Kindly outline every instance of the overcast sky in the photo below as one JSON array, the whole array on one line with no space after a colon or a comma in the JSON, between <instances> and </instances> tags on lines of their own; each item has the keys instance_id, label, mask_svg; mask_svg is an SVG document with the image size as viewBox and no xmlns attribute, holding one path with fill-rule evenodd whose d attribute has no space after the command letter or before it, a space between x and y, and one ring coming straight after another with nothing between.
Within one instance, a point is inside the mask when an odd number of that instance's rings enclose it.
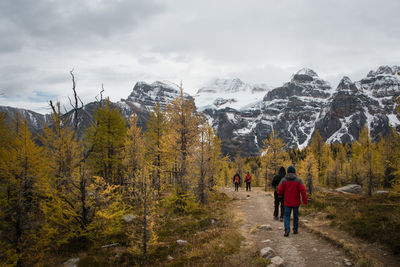
<instances>
[{"instance_id":1,"label":"overcast sky","mask_svg":"<svg viewBox=\"0 0 400 267\"><path fill-rule=\"evenodd\" d=\"M400 0L394 0L241 0L120 0L116 1L98 0L0 0L0 104L31 109L43 113L49 112L47 100L64 100L72 94L69 70L74 69L79 94L85 103L93 101L104 83L105 93L114 101L128 96L136 82L140 80L151 82L158 80L166 80L177 83L182 82L186 92L193 94L205 83L217 77L237 77L248 83L265 83L272 86L279 86L288 81L293 73L304 67L313 68L320 77L327 80L335 87L342 76L347 75L354 81L365 77L368 71L382 65L400 65Z\"/></svg>"}]
</instances>

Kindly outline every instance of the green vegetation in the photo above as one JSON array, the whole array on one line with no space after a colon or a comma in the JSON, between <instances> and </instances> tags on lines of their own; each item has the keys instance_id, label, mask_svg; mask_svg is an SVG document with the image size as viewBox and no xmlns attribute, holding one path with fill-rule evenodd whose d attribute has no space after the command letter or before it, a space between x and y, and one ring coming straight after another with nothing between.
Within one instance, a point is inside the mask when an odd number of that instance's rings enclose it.
<instances>
[{"instance_id":1,"label":"green vegetation","mask_svg":"<svg viewBox=\"0 0 400 267\"><path fill-rule=\"evenodd\" d=\"M400 213L398 204L400 200L400 196L374 195L370 197L366 195L345 195L331 192L329 193L317 193L313 195L313 198L309 205L302 207L305 213L317 212L321 211L327 214L326 218L331 220L331 225L351 233L355 236L366 240L370 242L379 242L386 245L395 253L400 253Z\"/></svg>"},{"instance_id":2,"label":"green vegetation","mask_svg":"<svg viewBox=\"0 0 400 267\"><path fill-rule=\"evenodd\" d=\"M129 247L128 243L108 248L101 248L92 246L79 256L81 257L80 266L134 266L138 265L143 266L191 266L195 265L216 266L221 264L225 261L225 257L230 255L239 251L242 236L236 231L236 226L232 221L232 215L227 213L226 207L229 199L225 194L213 192L210 196L210 200L208 204L200 205L191 197L187 197L185 201L188 208L182 212L177 212L174 202L177 199L173 196L167 197L164 201L160 202L157 207L156 218L154 218L154 236L157 236L157 241L152 243L148 248L147 254L143 255L140 250L135 250ZM120 236L124 236L124 232L129 231L129 227L127 223L121 231ZM188 245L178 245L176 241L180 239L187 241ZM124 240L120 238L120 242L130 242L126 236ZM175 258L169 261L168 256Z\"/></svg>"}]
</instances>

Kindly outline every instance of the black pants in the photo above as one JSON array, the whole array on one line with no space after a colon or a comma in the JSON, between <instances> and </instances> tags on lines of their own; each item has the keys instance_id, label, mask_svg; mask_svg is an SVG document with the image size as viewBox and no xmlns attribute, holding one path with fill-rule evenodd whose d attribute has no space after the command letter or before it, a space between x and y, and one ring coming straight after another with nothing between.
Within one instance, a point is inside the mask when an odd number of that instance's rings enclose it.
<instances>
[{"instance_id":1,"label":"black pants","mask_svg":"<svg viewBox=\"0 0 400 267\"><path fill-rule=\"evenodd\" d=\"M251 182L246 182L246 191L251 191Z\"/></svg>"},{"instance_id":2,"label":"black pants","mask_svg":"<svg viewBox=\"0 0 400 267\"><path fill-rule=\"evenodd\" d=\"M279 204L280 206L280 210L281 210L280 214L280 218L283 218L284 216L284 206L283 197L281 198L279 198L277 193L278 192L274 191L274 212L273 216L276 217L278 217L279 213Z\"/></svg>"},{"instance_id":3,"label":"black pants","mask_svg":"<svg viewBox=\"0 0 400 267\"><path fill-rule=\"evenodd\" d=\"M235 183L235 191L238 191L239 185L239 183Z\"/></svg>"}]
</instances>

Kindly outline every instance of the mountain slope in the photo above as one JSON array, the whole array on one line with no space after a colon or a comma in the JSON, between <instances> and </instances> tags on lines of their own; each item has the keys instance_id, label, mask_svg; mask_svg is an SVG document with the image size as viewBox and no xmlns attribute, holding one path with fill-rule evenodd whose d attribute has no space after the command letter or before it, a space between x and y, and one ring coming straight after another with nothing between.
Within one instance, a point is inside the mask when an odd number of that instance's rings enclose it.
<instances>
[{"instance_id":1,"label":"mountain slope","mask_svg":"<svg viewBox=\"0 0 400 267\"><path fill-rule=\"evenodd\" d=\"M274 131L290 148L307 146L311 139L314 132L317 128L326 142L352 142L358 139L358 135L363 125L368 125L373 139L378 139L380 134L387 134L393 126L400 132L400 118L396 111L396 100L400 95L400 66L381 66L376 70L370 71L367 76L359 81L354 82L345 76L334 90L328 82L320 78L316 72L307 68L300 70L292 76L291 80L279 87L273 89L265 85L252 85L245 83L239 79L217 79L200 88L194 97L184 93L185 99L194 99L197 107L206 117L221 139L223 153L234 156L239 151L245 156L254 156L259 154L262 147L262 142ZM166 82L157 82L151 83L137 82L129 96L112 105L120 109L123 116L128 119L133 113L138 114L140 127L144 129L150 113L158 101L163 108L181 93L177 85ZM39 131L44 122L48 122L48 116L26 110L7 107L0 107L0 111L5 112L11 115L18 111L28 120L28 124L35 134ZM79 110L78 118L79 122L78 130L79 136L83 136L85 127L90 125L93 113L100 103L94 102L86 105ZM72 118L74 112L70 112L64 115Z\"/></svg>"}]
</instances>

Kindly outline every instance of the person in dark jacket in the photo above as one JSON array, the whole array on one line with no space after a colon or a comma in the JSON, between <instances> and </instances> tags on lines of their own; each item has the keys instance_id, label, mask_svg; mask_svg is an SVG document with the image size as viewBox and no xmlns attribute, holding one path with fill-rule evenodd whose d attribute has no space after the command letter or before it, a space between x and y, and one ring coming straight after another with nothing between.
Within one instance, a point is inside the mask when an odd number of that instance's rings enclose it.
<instances>
[{"instance_id":1,"label":"person in dark jacket","mask_svg":"<svg viewBox=\"0 0 400 267\"><path fill-rule=\"evenodd\" d=\"M302 199L303 205L308 203L306 191L305 187L301 179L296 176L296 171L294 167L290 166L287 171L287 175L283 178L278 186L277 191L279 196L284 196L284 203L285 207L284 214L284 225L285 231L284 236L288 238L290 231L290 217L293 209L293 233L296 234L298 233L298 212L300 204L300 194Z\"/></svg>"},{"instance_id":2,"label":"person in dark jacket","mask_svg":"<svg viewBox=\"0 0 400 267\"><path fill-rule=\"evenodd\" d=\"M235 191L238 191L239 186L241 182L241 179L238 173L236 173L233 178L233 182L235 186Z\"/></svg>"},{"instance_id":3,"label":"person in dark jacket","mask_svg":"<svg viewBox=\"0 0 400 267\"><path fill-rule=\"evenodd\" d=\"M277 188L282 179L285 177L286 173L286 171L284 167L281 167L279 170L279 174L274 177L272 182L272 186L274 189L274 213L273 215L275 220L278 220L279 210L279 206L280 208L280 221L283 221L284 212L284 208L283 197L280 197L277 192Z\"/></svg>"}]
</instances>

